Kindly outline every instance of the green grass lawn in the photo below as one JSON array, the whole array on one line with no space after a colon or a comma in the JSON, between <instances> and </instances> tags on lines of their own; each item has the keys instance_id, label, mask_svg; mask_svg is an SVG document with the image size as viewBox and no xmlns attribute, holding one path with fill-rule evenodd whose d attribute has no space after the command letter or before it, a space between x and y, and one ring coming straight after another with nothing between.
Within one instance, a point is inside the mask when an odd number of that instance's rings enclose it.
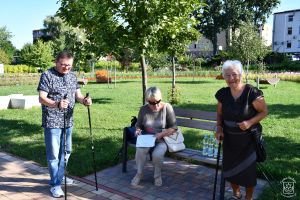
<instances>
[{"instance_id":1,"label":"green grass lawn","mask_svg":"<svg viewBox=\"0 0 300 200\"><path fill-rule=\"evenodd\" d=\"M268 159L264 164L267 169L280 180L289 176L295 179L299 186L300 182L300 138L299 134L300 126L300 107L299 103L300 97L300 90L299 83L280 81L276 88L269 85L261 85L269 110L269 116L262 122L264 129L264 135L267 143ZM123 127L130 125L131 116L136 115L142 103L141 80L135 79L119 81L114 89L112 84L110 88L105 84L98 84L91 82L86 86L81 89L83 93L89 92L94 101L91 107L92 130L94 138L96 155L97 171L116 164L120 161L114 159L121 145ZM39 163L46 167L45 149L44 144L43 131L41 127L41 108L34 108L27 110L1 110L0 113L0 150L8 152ZM192 78L178 78L176 84L180 89L181 95L181 104L175 106L186 108L192 108L210 111L215 111L216 103L214 96L215 92L220 88L226 86L224 80L217 80L210 78L196 78L194 82ZM75 127L73 135L73 152L68 167L69 173L78 176L82 176L93 173L87 109L83 106L78 104L75 109ZM37 86L32 85L29 86L0 87L0 96L7 95L13 93L22 93L25 95L32 95L37 94L36 89ZM204 132L198 132L194 130L186 130L185 137L187 147L201 149L201 142ZM148 86L152 86L156 85L162 89L164 99L167 100L167 92L171 86L171 79L167 78L159 79L148 79ZM261 199L270 199L270 191L266 191ZM296 188L296 192L300 195L300 186Z\"/></svg>"}]
</instances>

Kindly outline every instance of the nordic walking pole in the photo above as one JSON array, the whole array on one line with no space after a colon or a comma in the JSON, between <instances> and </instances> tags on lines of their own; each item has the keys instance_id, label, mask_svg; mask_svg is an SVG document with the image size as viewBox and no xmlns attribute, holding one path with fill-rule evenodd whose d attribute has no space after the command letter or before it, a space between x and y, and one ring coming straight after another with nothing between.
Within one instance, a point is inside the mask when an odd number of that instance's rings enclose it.
<instances>
[{"instance_id":1,"label":"nordic walking pole","mask_svg":"<svg viewBox=\"0 0 300 200\"><path fill-rule=\"evenodd\" d=\"M90 110L89 106L87 106L88 111L89 125L90 132L91 144L92 153L93 161L94 174L96 187L96 191L98 191L97 177L96 172L95 154L94 144L93 140L92 131L91 123ZM89 93L86 93L86 98L89 97Z\"/></svg>"},{"instance_id":2,"label":"nordic walking pole","mask_svg":"<svg viewBox=\"0 0 300 200\"><path fill-rule=\"evenodd\" d=\"M221 146L221 142L220 140L218 145L217 160L216 169L214 183L213 196L213 200L215 200L216 187L217 183L218 172L219 166L220 156Z\"/></svg>"},{"instance_id":3,"label":"nordic walking pole","mask_svg":"<svg viewBox=\"0 0 300 200\"><path fill-rule=\"evenodd\" d=\"M66 109L63 109L64 117L64 126L63 130L64 142L64 177L65 187L64 185L65 189L65 200L67 200L67 183L66 170L67 154L67 149L66 144L67 146L66 138L67 140L66 133ZM64 100L67 99L67 94L65 94L63 98Z\"/></svg>"}]
</instances>

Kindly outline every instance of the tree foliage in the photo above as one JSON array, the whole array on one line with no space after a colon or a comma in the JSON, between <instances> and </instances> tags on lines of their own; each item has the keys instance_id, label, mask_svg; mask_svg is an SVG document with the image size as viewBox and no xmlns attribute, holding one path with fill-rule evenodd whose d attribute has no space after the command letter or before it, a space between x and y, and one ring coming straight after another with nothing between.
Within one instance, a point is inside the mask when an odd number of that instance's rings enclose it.
<instances>
[{"instance_id":1,"label":"tree foliage","mask_svg":"<svg viewBox=\"0 0 300 200\"><path fill-rule=\"evenodd\" d=\"M1 27L0 28L0 49L5 52L8 57L10 61L11 62L13 58L14 53L16 50L16 48L15 48L10 40L12 37L11 33L9 32L5 26Z\"/></svg>"},{"instance_id":2,"label":"tree foliage","mask_svg":"<svg viewBox=\"0 0 300 200\"><path fill-rule=\"evenodd\" d=\"M168 32L163 30L169 29L174 32L173 35L177 37L176 31L180 25L172 22L176 21L179 22L182 16L181 13L186 13L186 10L192 8L197 10L199 3L195 0L185 0L187 1L171 0L167 1L163 0L121 0L115 1L107 0L99 1L79 0L75 1L69 0L61 0L61 7L59 10L59 15L73 26L77 26L82 29L86 30L88 40L94 45L94 49L97 49L97 54L103 53L108 54L110 53L118 55L124 49L132 49L139 55L142 67L143 85L143 94L147 87L147 81L145 56L152 50L156 48L161 34ZM143 103L145 99L143 95Z\"/></svg>"},{"instance_id":3,"label":"tree foliage","mask_svg":"<svg viewBox=\"0 0 300 200\"><path fill-rule=\"evenodd\" d=\"M230 52L231 52L233 56L243 61L255 62L255 61L263 59L266 54L268 53L268 49L265 45L257 30L253 25L251 22L244 22L240 27L233 36L232 40L232 44L230 48Z\"/></svg>"},{"instance_id":4,"label":"tree foliage","mask_svg":"<svg viewBox=\"0 0 300 200\"><path fill-rule=\"evenodd\" d=\"M267 53L268 53L268 49L265 45L261 37L260 37L256 27L255 28L252 22L244 22L240 27L233 35L232 44L230 48L230 51L233 57L247 63L246 80L248 81L247 77L248 73L249 63L251 62L255 62L258 60L262 60Z\"/></svg>"},{"instance_id":5,"label":"tree foliage","mask_svg":"<svg viewBox=\"0 0 300 200\"><path fill-rule=\"evenodd\" d=\"M244 0L205 0L206 6L204 9L197 10L195 13L199 13L203 15L199 19L198 17L199 23L198 28L201 33L207 38L211 40L213 44L213 53L216 54L217 50L217 34L224 30L231 28L234 30L238 28L242 22L251 22L257 27L265 23L267 18L271 13L274 8L279 4L280 0L266 0L262 1Z\"/></svg>"},{"instance_id":6,"label":"tree foliage","mask_svg":"<svg viewBox=\"0 0 300 200\"><path fill-rule=\"evenodd\" d=\"M51 42L43 42L40 40L39 40L34 44L25 44L20 53L21 60L25 63L31 66L39 67L43 69L44 70L53 65L53 59L54 61L53 55L53 51Z\"/></svg>"},{"instance_id":7,"label":"tree foliage","mask_svg":"<svg viewBox=\"0 0 300 200\"><path fill-rule=\"evenodd\" d=\"M60 51L61 51L65 50L73 52L75 56L75 64L81 62L79 61L84 62L85 59L88 53L87 51L88 47L88 41L85 34L84 30L81 29L77 27L74 27L70 26L63 21L59 16L47 16L44 21L44 25L45 29L46 32L51 35L51 39L53 46L53 53L55 57Z\"/></svg>"},{"instance_id":8,"label":"tree foliage","mask_svg":"<svg viewBox=\"0 0 300 200\"><path fill-rule=\"evenodd\" d=\"M0 50L0 64L10 64L10 60L11 61L9 57L6 53L6 52L1 49Z\"/></svg>"}]
</instances>

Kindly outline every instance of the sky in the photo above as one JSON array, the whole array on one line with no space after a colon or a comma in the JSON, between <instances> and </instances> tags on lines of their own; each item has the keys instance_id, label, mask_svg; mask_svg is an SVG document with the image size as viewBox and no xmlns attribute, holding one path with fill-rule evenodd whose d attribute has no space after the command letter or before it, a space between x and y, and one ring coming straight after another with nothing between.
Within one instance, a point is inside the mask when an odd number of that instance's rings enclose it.
<instances>
[{"instance_id":1,"label":"sky","mask_svg":"<svg viewBox=\"0 0 300 200\"><path fill-rule=\"evenodd\" d=\"M11 34L13 36L11 40L13 44L17 49L21 49L25 43L32 43L32 31L34 30L43 28L43 20L47 17L45 16L54 15L58 9L60 5L57 1L59 0L0 0L1 9L0 12L0 27L6 26L8 30ZM278 12L296 9L300 9L300 0L281 0L280 5L271 13ZM273 22L273 16L271 15L266 22L272 26Z\"/></svg>"}]
</instances>

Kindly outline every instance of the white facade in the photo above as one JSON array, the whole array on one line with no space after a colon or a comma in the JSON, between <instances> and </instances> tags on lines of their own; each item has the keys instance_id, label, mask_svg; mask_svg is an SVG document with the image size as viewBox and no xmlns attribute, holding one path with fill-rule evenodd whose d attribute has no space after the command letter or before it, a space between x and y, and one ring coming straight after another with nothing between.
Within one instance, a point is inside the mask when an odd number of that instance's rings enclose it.
<instances>
[{"instance_id":1,"label":"white facade","mask_svg":"<svg viewBox=\"0 0 300 200\"><path fill-rule=\"evenodd\" d=\"M266 24L265 24L261 27L260 31L260 35L263 41L266 46L271 46L272 44L272 27L270 25Z\"/></svg>"},{"instance_id":2,"label":"white facade","mask_svg":"<svg viewBox=\"0 0 300 200\"><path fill-rule=\"evenodd\" d=\"M285 53L300 53L300 9L296 9L298 10L291 10L282 12L274 13L273 28L273 36L272 49L274 52Z\"/></svg>"}]
</instances>

